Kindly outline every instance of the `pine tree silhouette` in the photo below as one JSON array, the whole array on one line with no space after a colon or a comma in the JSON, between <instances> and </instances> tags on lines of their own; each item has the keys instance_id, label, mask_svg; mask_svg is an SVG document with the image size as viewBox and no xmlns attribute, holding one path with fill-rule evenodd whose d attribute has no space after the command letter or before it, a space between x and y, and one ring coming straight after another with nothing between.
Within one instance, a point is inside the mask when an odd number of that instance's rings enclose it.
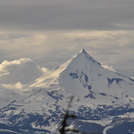
<instances>
[{"instance_id":1,"label":"pine tree silhouette","mask_svg":"<svg viewBox=\"0 0 134 134\"><path fill-rule=\"evenodd\" d=\"M61 128L59 130L60 134L64 134L69 132L83 134L100 134L98 133L87 133L81 132L78 130L74 128L72 129L67 129L65 128L69 125L67 125L67 121L69 118L76 119L76 116L73 114L69 114L69 109L71 106L71 104L73 100L74 96L71 96L70 100L68 104L67 109L62 122L61 123Z\"/></svg>"}]
</instances>

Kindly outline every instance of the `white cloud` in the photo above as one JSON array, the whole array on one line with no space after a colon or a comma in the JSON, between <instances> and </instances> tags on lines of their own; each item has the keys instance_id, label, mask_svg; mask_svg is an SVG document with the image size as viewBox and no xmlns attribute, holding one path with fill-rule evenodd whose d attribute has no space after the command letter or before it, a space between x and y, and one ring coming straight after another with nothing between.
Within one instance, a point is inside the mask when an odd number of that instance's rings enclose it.
<instances>
[{"instance_id":1,"label":"white cloud","mask_svg":"<svg viewBox=\"0 0 134 134\"><path fill-rule=\"evenodd\" d=\"M23 84L29 84L27 83L31 82L42 75L43 73L43 72L38 65L31 60L32 59L26 58L20 58L22 59L11 61L3 61L1 65L0 63L0 83L3 84L11 84L19 82ZM19 87L21 85L19 84L15 85Z\"/></svg>"},{"instance_id":2,"label":"white cloud","mask_svg":"<svg viewBox=\"0 0 134 134\"><path fill-rule=\"evenodd\" d=\"M7 66L18 65L24 63L24 64L30 61L33 61L29 58L22 58L18 60L9 61L5 60L1 63L3 64L0 64L0 68L3 69L1 68L6 68ZM1 70L0 69L0 71L1 71Z\"/></svg>"},{"instance_id":3,"label":"white cloud","mask_svg":"<svg viewBox=\"0 0 134 134\"><path fill-rule=\"evenodd\" d=\"M11 69L15 67L14 66L27 63L27 62L31 61L32 63L32 60L28 58L22 58L18 60L9 61L5 60L0 64L0 76L9 75L11 70L14 71Z\"/></svg>"},{"instance_id":4,"label":"white cloud","mask_svg":"<svg viewBox=\"0 0 134 134\"><path fill-rule=\"evenodd\" d=\"M130 78L134 79L134 76L130 76Z\"/></svg>"},{"instance_id":5,"label":"white cloud","mask_svg":"<svg viewBox=\"0 0 134 134\"><path fill-rule=\"evenodd\" d=\"M44 67L40 69L42 70L42 71L46 73L47 72L51 69Z\"/></svg>"},{"instance_id":6,"label":"white cloud","mask_svg":"<svg viewBox=\"0 0 134 134\"><path fill-rule=\"evenodd\" d=\"M112 66L102 65L103 68L104 66L104 68L109 70L112 71L116 72L116 71Z\"/></svg>"},{"instance_id":7,"label":"white cloud","mask_svg":"<svg viewBox=\"0 0 134 134\"><path fill-rule=\"evenodd\" d=\"M26 86L22 84L23 83L18 82L14 84L3 84L1 85L3 88L15 90L21 90Z\"/></svg>"},{"instance_id":8,"label":"white cloud","mask_svg":"<svg viewBox=\"0 0 134 134\"><path fill-rule=\"evenodd\" d=\"M64 36L73 40L80 39L86 39L84 40L89 39L93 40L96 39L101 39L101 40L105 39L109 39L113 40L115 36L122 35L126 33L125 31L111 31L113 32L109 31L91 31L77 30L78 31L73 31L69 33L65 33Z\"/></svg>"}]
</instances>

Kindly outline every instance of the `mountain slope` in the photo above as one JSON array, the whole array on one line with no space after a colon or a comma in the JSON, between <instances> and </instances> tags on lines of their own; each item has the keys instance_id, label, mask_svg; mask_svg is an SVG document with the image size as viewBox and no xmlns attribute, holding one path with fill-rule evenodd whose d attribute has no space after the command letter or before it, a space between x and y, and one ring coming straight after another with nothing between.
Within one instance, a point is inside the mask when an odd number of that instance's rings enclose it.
<instances>
[{"instance_id":1,"label":"mountain slope","mask_svg":"<svg viewBox=\"0 0 134 134\"><path fill-rule=\"evenodd\" d=\"M115 133L115 131L123 125L127 126L124 134L128 134L125 132L129 129L128 133L133 132L133 129L124 123L128 122L133 125L134 119L134 80L130 78L115 72L106 69L102 67L100 63L95 60L83 49L75 56L65 63L58 66L47 72L26 86L21 93L16 94L12 94L14 100L5 102L8 105L0 108L0 113L1 124L8 126L10 131L15 127L17 127L17 132L21 131L21 133L56 133L62 119L62 114L64 114L69 101L70 96L74 95L74 98L70 112L76 114L78 118L74 121L70 121L70 127L72 126L86 132L98 132L101 134L110 134ZM118 134L122 134L122 130L120 133L118 129Z\"/></svg>"},{"instance_id":2,"label":"mountain slope","mask_svg":"<svg viewBox=\"0 0 134 134\"><path fill-rule=\"evenodd\" d=\"M35 87L49 87L52 89L60 88L65 89L70 92L71 92L76 95L81 99L86 99L90 100L90 103L93 102L93 104L113 104L114 102L115 101L121 104L123 101L123 105L128 103L133 100L134 96L133 97L134 89L134 80L128 77L122 75L116 72L111 71L106 69L101 66L101 64L96 61L90 56L89 56L85 50L81 50L78 54L71 59L65 63L57 67L56 67L43 76L39 78L30 85L30 87L34 88Z\"/></svg>"}]
</instances>

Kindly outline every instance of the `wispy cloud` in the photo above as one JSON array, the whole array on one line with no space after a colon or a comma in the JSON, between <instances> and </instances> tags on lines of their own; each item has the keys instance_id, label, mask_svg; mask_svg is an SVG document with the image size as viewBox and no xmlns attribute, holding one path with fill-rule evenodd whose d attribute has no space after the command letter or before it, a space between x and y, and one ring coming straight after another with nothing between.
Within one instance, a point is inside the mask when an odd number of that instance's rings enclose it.
<instances>
[{"instance_id":1,"label":"wispy cloud","mask_svg":"<svg viewBox=\"0 0 134 134\"><path fill-rule=\"evenodd\" d=\"M103 68L104 66L104 68L109 70L112 71L116 72L116 71L112 66L102 65Z\"/></svg>"},{"instance_id":2,"label":"wispy cloud","mask_svg":"<svg viewBox=\"0 0 134 134\"><path fill-rule=\"evenodd\" d=\"M64 62L73 56L77 53L83 48L85 48L88 53L98 61L109 66L114 66L115 70L121 68L125 69L123 68L129 69L134 67L133 57L134 53L134 44L133 46L134 38L134 31L94 31L76 30L71 31L67 30L69 31L53 31L39 32L33 33L31 32L27 33L21 32L17 33L5 32L1 32L0 48L1 62L6 59L7 60L11 60L28 57L34 60L38 64L42 67L47 67L52 68L55 66Z\"/></svg>"},{"instance_id":3,"label":"wispy cloud","mask_svg":"<svg viewBox=\"0 0 134 134\"><path fill-rule=\"evenodd\" d=\"M17 90L21 90L26 86L22 84L23 83L18 82L14 84L2 84L1 86L6 89L11 89L16 91Z\"/></svg>"}]
</instances>

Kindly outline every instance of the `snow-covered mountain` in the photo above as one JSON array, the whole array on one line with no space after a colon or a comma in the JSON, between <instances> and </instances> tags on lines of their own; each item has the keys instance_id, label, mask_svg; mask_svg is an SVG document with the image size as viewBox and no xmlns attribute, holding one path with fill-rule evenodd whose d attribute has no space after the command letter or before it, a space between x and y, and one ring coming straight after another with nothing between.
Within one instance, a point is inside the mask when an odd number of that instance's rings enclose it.
<instances>
[{"instance_id":1,"label":"snow-covered mountain","mask_svg":"<svg viewBox=\"0 0 134 134\"><path fill-rule=\"evenodd\" d=\"M74 95L74 99L71 105L70 112L78 116L76 120L69 120L70 127L74 127L79 129L80 131L89 132L94 132L102 134L134 134L134 128L132 127L134 124L134 79L112 71L106 69L102 67L100 63L95 60L83 49L76 55L65 63L58 66L48 71L41 76L24 86L19 92L14 90L7 90L6 87L1 86L0 93L2 98L0 102L1 107L0 112L0 124L1 122L0 132L4 131L6 133L29 133L33 134L40 133L57 133L58 128L60 127L60 123L63 118L62 114L64 114L69 101L70 96Z\"/></svg>"}]
</instances>

